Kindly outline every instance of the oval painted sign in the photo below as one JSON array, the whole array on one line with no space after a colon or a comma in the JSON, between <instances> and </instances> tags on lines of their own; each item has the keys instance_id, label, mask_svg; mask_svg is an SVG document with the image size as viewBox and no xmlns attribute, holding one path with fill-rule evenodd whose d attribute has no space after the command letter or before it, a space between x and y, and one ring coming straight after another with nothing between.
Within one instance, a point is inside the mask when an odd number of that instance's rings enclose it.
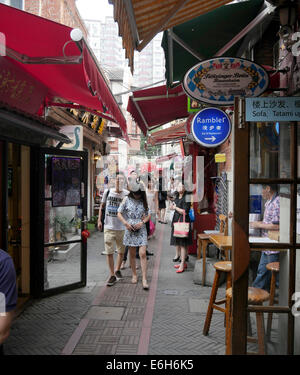
<instances>
[{"instance_id":1,"label":"oval painted sign","mask_svg":"<svg viewBox=\"0 0 300 375\"><path fill-rule=\"evenodd\" d=\"M269 77L267 72L262 67L255 63L246 59L229 57L221 57L204 61L196 65L186 73L182 85L188 96L198 101L218 105L225 105L234 104L234 96L245 97L256 97L262 94L268 88L269 82Z\"/></svg>"},{"instance_id":2,"label":"oval painted sign","mask_svg":"<svg viewBox=\"0 0 300 375\"><path fill-rule=\"evenodd\" d=\"M205 147L215 147L225 142L230 134L231 130L231 122L229 118L225 112L217 108L205 108L197 113L194 117L192 122L191 131L193 135L196 142Z\"/></svg>"}]
</instances>

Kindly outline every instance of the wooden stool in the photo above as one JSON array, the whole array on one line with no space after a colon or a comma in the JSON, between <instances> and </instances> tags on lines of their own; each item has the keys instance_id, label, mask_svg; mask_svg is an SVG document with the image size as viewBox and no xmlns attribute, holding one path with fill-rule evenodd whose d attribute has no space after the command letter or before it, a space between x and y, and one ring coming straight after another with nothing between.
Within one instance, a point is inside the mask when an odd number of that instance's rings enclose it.
<instances>
[{"instance_id":1,"label":"wooden stool","mask_svg":"<svg viewBox=\"0 0 300 375\"><path fill-rule=\"evenodd\" d=\"M226 289L231 287L231 279L232 261L222 261L214 264L216 271L213 284L209 303L204 326L203 331L203 335L208 335L209 330L213 313L213 309L216 309L220 311L225 313L226 309L219 306L218 305L226 303L226 298L216 301L216 299L219 283L220 276L222 272L226 272Z\"/></svg>"},{"instance_id":2,"label":"wooden stool","mask_svg":"<svg viewBox=\"0 0 300 375\"><path fill-rule=\"evenodd\" d=\"M257 338L247 336L247 342L258 342L258 353L246 353L249 354L258 354L262 355L266 354L265 344L265 340L264 321L263 312L256 312L257 336ZM231 354L230 342L231 336L231 318L232 320L231 311L231 307L230 309L232 294L232 288L228 288L226 291L226 344L226 354ZM248 287L248 305L262 305L263 302L269 299L269 293L261 288ZM235 319L239 319L236 316Z\"/></svg>"},{"instance_id":3,"label":"wooden stool","mask_svg":"<svg viewBox=\"0 0 300 375\"><path fill-rule=\"evenodd\" d=\"M274 304L279 302L274 299L275 295L276 283L276 275L279 271L280 267L278 262L273 262L266 265L266 268L272 272L271 280L270 285L270 295L269 306L273 306ZM268 339L270 337L272 322L272 317L273 313L271 311L269 314L268 312L267 329L267 335Z\"/></svg>"},{"instance_id":4,"label":"wooden stool","mask_svg":"<svg viewBox=\"0 0 300 375\"><path fill-rule=\"evenodd\" d=\"M207 247L210 241L209 239L209 235L208 235L204 233L200 233L202 234L198 234L198 248L197 259L200 259L202 255L202 283L203 287L205 285L206 269L206 255Z\"/></svg>"}]
</instances>

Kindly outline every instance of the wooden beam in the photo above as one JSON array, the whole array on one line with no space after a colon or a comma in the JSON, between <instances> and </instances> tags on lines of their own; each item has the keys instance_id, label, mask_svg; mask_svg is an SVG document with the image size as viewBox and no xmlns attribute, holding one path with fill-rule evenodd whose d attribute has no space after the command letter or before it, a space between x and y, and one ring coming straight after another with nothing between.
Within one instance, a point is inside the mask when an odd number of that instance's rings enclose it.
<instances>
[{"instance_id":1,"label":"wooden beam","mask_svg":"<svg viewBox=\"0 0 300 375\"><path fill-rule=\"evenodd\" d=\"M132 41L135 48L138 46L139 42L139 38L138 31L134 14L134 10L132 4L132 0L124 0L125 5L129 24L132 36Z\"/></svg>"},{"instance_id":2,"label":"wooden beam","mask_svg":"<svg viewBox=\"0 0 300 375\"><path fill-rule=\"evenodd\" d=\"M137 49L139 52L144 49L157 33L159 33L162 29L178 12L189 0L178 0L176 4L173 7L166 15L148 34L138 46Z\"/></svg>"},{"instance_id":3,"label":"wooden beam","mask_svg":"<svg viewBox=\"0 0 300 375\"><path fill-rule=\"evenodd\" d=\"M248 268L250 257L250 249L248 239L248 227L249 223L248 216L248 196L249 188L248 184L249 172L249 137L248 123L244 123L242 103L236 96L235 101L234 126L233 141L234 147L233 151L234 189L234 201L233 208L234 212L233 221L233 231L232 235L233 239L232 256L232 321L231 328L232 330L230 348L230 353L234 355L242 355L246 354L247 344L247 316L248 294ZM245 178L240 177L242 172Z\"/></svg>"}]
</instances>

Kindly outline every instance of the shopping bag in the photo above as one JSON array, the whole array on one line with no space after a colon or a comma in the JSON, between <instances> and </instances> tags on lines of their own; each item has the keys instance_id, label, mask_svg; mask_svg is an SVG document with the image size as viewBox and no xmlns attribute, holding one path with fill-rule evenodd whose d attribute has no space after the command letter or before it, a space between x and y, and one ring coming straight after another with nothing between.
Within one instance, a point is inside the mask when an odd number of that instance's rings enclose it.
<instances>
[{"instance_id":1,"label":"shopping bag","mask_svg":"<svg viewBox=\"0 0 300 375\"><path fill-rule=\"evenodd\" d=\"M189 222L185 222L185 212L183 215L183 220L184 221L180 222L180 217L177 223L176 221L174 224L174 229L173 236L179 238L187 238L189 234L190 223Z\"/></svg>"},{"instance_id":2,"label":"shopping bag","mask_svg":"<svg viewBox=\"0 0 300 375\"><path fill-rule=\"evenodd\" d=\"M150 229L149 234L151 237L154 233L155 229L155 225L150 219L149 223Z\"/></svg>"},{"instance_id":3,"label":"shopping bag","mask_svg":"<svg viewBox=\"0 0 300 375\"><path fill-rule=\"evenodd\" d=\"M195 221L195 217L194 210L193 208L190 208L189 212L189 216L192 223L193 222Z\"/></svg>"}]
</instances>

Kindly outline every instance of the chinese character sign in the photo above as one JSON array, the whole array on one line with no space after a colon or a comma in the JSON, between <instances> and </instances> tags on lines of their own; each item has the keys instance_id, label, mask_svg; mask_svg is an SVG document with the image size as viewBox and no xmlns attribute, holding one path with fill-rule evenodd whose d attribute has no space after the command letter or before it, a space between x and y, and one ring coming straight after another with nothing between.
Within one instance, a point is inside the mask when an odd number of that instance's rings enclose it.
<instances>
[{"instance_id":1,"label":"chinese character sign","mask_svg":"<svg viewBox=\"0 0 300 375\"><path fill-rule=\"evenodd\" d=\"M263 97L261 98L246 98L246 121L272 122L289 121L300 121L300 97Z\"/></svg>"}]
</instances>

